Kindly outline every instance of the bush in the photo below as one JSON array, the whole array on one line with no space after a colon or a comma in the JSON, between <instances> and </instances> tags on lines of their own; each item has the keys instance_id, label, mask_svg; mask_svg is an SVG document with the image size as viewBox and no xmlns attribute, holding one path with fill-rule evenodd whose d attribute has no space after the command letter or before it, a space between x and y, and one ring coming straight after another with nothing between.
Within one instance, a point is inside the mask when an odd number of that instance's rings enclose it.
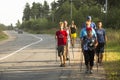
<instances>
[{"instance_id":1,"label":"bush","mask_svg":"<svg viewBox=\"0 0 120 80\"><path fill-rule=\"evenodd\" d=\"M41 19L34 20L32 19L28 21L23 22L21 26L21 28L25 30L26 31L28 31L34 33L40 33L44 30L46 30L56 27L56 24L51 22L51 21L46 20L48 19L43 18Z\"/></svg>"}]
</instances>

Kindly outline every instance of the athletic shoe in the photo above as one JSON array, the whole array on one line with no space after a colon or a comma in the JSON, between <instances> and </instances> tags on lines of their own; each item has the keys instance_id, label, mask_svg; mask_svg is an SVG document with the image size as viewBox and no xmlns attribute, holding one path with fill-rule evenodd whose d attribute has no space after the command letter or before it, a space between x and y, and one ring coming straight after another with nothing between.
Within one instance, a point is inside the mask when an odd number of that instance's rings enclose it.
<instances>
[{"instance_id":1,"label":"athletic shoe","mask_svg":"<svg viewBox=\"0 0 120 80\"><path fill-rule=\"evenodd\" d=\"M60 64L60 67L65 67L65 64Z\"/></svg>"},{"instance_id":2,"label":"athletic shoe","mask_svg":"<svg viewBox=\"0 0 120 80\"><path fill-rule=\"evenodd\" d=\"M91 74L93 74L93 71L91 70L88 72Z\"/></svg>"},{"instance_id":3,"label":"athletic shoe","mask_svg":"<svg viewBox=\"0 0 120 80\"><path fill-rule=\"evenodd\" d=\"M65 64L62 64L62 67L65 67Z\"/></svg>"},{"instance_id":4,"label":"athletic shoe","mask_svg":"<svg viewBox=\"0 0 120 80\"><path fill-rule=\"evenodd\" d=\"M60 64L60 66L61 68L63 64Z\"/></svg>"},{"instance_id":5,"label":"athletic shoe","mask_svg":"<svg viewBox=\"0 0 120 80\"><path fill-rule=\"evenodd\" d=\"M85 73L88 73L89 71L90 70L86 70Z\"/></svg>"},{"instance_id":6,"label":"athletic shoe","mask_svg":"<svg viewBox=\"0 0 120 80\"><path fill-rule=\"evenodd\" d=\"M67 62L69 59L70 58L66 58Z\"/></svg>"},{"instance_id":7,"label":"athletic shoe","mask_svg":"<svg viewBox=\"0 0 120 80\"><path fill-rule=\"evenodd\" d=\"M99 66L102 66L102 63L99 63Z\"/></svg>"}]
</instances>

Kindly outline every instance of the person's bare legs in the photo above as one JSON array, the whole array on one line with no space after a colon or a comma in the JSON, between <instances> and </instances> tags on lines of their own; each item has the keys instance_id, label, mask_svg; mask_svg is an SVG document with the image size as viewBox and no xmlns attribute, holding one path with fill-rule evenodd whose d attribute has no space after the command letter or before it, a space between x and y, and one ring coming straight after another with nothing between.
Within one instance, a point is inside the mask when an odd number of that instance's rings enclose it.
<instances>
[{"instance_id":1,"label":"person's bare legs","mask_svg":"<svg viewBox=\"0 0 120 80\"><path fill-rule=\"evenodd\" d=\"M60 57L60 62L61 62L60 66L61 68L63 63L62 59L62 55L58 57Z\"/></svg>"},{"instance_id":2,"label":"person's bare legs","mask_svg":"<svg viewBox=\"0 0 120 80\"><path fill-rule=\"evenodd\" d=\"M64 54L63 57L63 67L65 67L66 56Z\"/></svg>"},{"instance_id":3,"label":"person's bare legs","mask_svg":"<svg viewBox=\"0 0 120 80\"><path fill-rule=\"evenodd\" d=\"M65 67L66 56L68 56L66 54L67 50L67 46L64 46L63 58L63 67Z\"/></svg>"},{"instance_id":4,"label":"person's bare legs","mask_svg":"<svg viewBox=\"0 0 120 80\"><path fill-rule=\"evenodd\" d=\"M100 66L102 64L103 56L103 54L101 52L99 55L99 60Z\"/></svg>"},{"instance_id":5,"label":"person's bare legs","mask_svg":"<svg viewBox=\"0 0 120 80\"><path fill-rule=\"evenodd\" d=\"M74 47L74 38L71 38L71 46Z\"/></svg>"},{"instance_id":6,"label":"person's bare legs","mask_svg":"<svg viewBox=\"0 0 120 80\"><path fill-rule=\"evenodd\" d=\"M73 40L74 48L76 43L76 38L74 38Z\"/></svg>"}]
</instances>

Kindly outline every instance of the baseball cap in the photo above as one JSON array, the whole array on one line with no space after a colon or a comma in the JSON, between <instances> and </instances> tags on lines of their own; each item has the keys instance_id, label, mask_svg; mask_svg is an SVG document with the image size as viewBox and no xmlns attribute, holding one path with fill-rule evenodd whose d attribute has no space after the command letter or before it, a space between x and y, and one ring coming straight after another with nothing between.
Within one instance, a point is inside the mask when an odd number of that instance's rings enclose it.
<instances>
[{"instance_id":1,"label":"baseball cap","mask_svg":"<svg viewBox=\"0 0 120 80\"><path fill-rule=\"evenodd\" d=\"M91 16L87 16L87 19L91 20L93 18Z\"/></svg>"}]
</instances>

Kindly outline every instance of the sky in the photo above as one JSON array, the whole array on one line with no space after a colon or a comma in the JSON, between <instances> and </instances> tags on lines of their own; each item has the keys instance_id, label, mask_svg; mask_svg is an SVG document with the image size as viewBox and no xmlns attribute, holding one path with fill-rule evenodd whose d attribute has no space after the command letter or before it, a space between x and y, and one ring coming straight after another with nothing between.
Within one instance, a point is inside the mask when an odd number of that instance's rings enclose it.
<instances>
[{"instance_id":1,"label":"sky","mask_svg":"<svg viewBox=\"0 0 120 80\"><path fill-rule=\"evenodd\" d=\"M0 23L8 26L9 25L13 24L14 27L18 20L21 22L22 22L23 11L27 2L30 4L31 7L33 2L38 2L43 4L44 0L0 0ZM55 0L46 0L49 4Z\"/></svg>"}]
</instances>

